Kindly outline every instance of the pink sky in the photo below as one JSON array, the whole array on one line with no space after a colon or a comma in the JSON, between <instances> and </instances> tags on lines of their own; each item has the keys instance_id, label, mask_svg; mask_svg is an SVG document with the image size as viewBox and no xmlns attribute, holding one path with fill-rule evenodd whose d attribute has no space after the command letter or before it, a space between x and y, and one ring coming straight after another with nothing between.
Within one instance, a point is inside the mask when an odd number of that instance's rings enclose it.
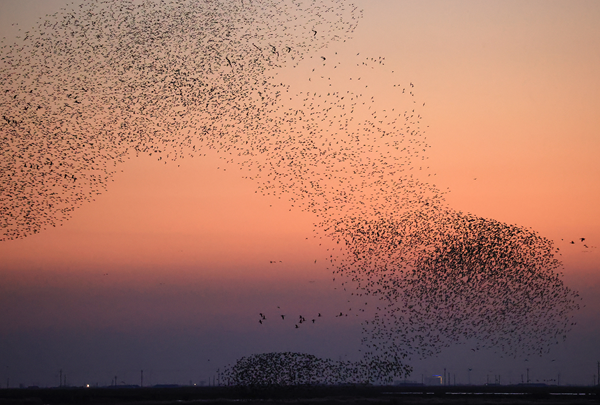
<instances>
[{"instance_id":1,"label":"pink sky","mask_svg":"<svg viewBox=\"0 0 600 405\"><path fill-rule=\"evenodd\" d=\"M269 326L268 333L257 324L257 312L275 313L278 304L291 313L335 312L346 303L323 260L332 246L326 241L313 238L313 216L291 208L287 201L258 194L252 181L242 179L236 168L210 155L165 165L148 156L134 157L122 164L106 192L76 211L63 225L20 240L0 242L0 298L2 333L0 376L11 377L11 383L54 385L59 368L71 369L73 385L90 381L106 382L116 373L134 379L136 369L153 369L155 382L182 382L206 380L219 366L251 353L280 350L306 351L328 357L355 357L360 338L360 324L337 320L299 336L282 327ZM578 313L579 323L565 344L532 366L545 380L562 371L565 382L589 384L598 358L599 314L600 215L597 208L600 195L600 76L600 3L593 1L364 1L355 1L365 12L351 41L333 44L323 52L328 56L338 52L351 71L354 54L386 58L386 67L400 83L415 83L414 93L425 105L420 108L430 149L428 163L438 189L451 189L446 199L454 209L533 229L553 240L562 253L566 285L581 291L586 307ZM448 368L466 383L466 368L478 369L479 383L491 371L518 379L526 364L522 360L511 362L491 353L475 356L458 347L415 365L415 377ZM58 0L0 1L0 35L10 44L19 29L29 28L39 18L67 4ZM384 105L395 106L395 93L385 90L387 74L369 80ZM289 69L280 75L296 89L311 89L306 71ZM590 248L569 244L584 236Z\"/></svg>"}]
</instances>

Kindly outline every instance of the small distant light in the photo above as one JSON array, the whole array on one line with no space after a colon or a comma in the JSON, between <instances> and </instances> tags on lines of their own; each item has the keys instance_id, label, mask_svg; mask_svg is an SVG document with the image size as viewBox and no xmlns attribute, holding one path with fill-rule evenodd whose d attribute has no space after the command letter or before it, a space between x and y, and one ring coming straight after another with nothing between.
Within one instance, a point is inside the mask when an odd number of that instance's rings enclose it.
<instances>
[{"instance_id":1,"label":"small distant light","mask_svg":"<svg viewBox=\"0 0 600 405\"><path fill-rule=\"evenodd\" d=\"M86 388L89 388L91 386L88 384L87 383Z\"/></svg>"}]
</instances>

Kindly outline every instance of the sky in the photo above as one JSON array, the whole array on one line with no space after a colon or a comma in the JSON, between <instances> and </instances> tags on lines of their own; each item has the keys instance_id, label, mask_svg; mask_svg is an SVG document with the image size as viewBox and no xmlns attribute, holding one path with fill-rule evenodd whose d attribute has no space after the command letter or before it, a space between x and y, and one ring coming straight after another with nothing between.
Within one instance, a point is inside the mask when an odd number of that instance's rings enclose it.
<instances>
[{"instance_id":1,"label":"sky","mask_svg":"<svg viewBox=\"0 0 600 405\"><path fill-rule=\"evenodd\" d=\"M0 386L57 386L61 369L69 385L108 384L117 376L120 383L137 384L142 369L147 383L207 383L217 370L243 356L272 351L298 351L334 359L359 359L361 318L334 316L347 310L348 294L333 274L326 259L336 245L315 228L315 216L274 195L265 195L221 154L206 149L204 155L166 163L144 152L137 154L129 150L103 192L73 211L71 218L36 234L0 242ZM533 230L555 242L565 285L581 294L582 306L566 339L544 355L513 358L491 349L472 350L470 344L449 346L433 357L412 360L412 381L447 370L461 383L484 383L500 374L502 383L519 382L528 368L532 381L567 384L591 384L599 361L600 289L600 215L596 204L600 195L600 117L600 53L600 3L593 1L377 1L353 1L364 12L350 38L330 43L294 68L290 65L276 69L280 79L297 91L321 91L310 69L320 68L320 56L340 62L340 70L322 69L333 78L358 75L383 105L403 109L409 101L390 87L393 80L412 91L426 129L429 182L446 191L445 200L452 209ZM40 20L66 6L67 2L55 0L0 1L0 36L9 45ZM291 316L323 314L323 319L299 330L278 319L281 313ZM356 63L364 58L385 58L385 67L372 72ZM258 323L262 312L270 322Z\"/></svg>"}]
</instances>

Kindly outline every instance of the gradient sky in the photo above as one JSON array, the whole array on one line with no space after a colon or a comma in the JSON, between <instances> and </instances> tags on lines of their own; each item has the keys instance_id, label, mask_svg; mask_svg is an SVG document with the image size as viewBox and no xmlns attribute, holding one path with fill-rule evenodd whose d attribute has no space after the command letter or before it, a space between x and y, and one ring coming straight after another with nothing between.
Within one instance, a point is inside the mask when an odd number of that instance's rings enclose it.
<instances>
[{"instance_id":1,"label":"gradient sky","mask_svg":"<svg viewBox=\"0 0 600 405\"><path fill-rule=\"evenodd\" d=\"M109 383L115 375L127 383L139 383L139 369L145 369L146 383L184 383L206 381L220 367L244 355L270 351L302 351L329 358L358 358L360 325L349 320L333 320L303 334L283 327L258 325L258 312L275 315L277 306L290 313L336 312L345 301L323 260L327 255L328 242L313 238L313 217L291 209L285 201L256 194L256 186L225 165L216 154L165 165L148 156L132 157L121 166L107 192L74 212L72 219L55 228L19 240L0 243L0 385L57 385L60 368L67 374L69 384ZM589 246L600 246L600 114L600 4L596 1L443 1L355 0L365 13L351 41L330 45L328 52L384 57L388 68L403 82L414 82L416 96L426 104L422 110L430 146L429 163L437 186L451 191L447 199L452 208L512 224L530 227L554 241L561 251L566 284L581 293L585 306L577 315L578 324L565 342L543 358L506 360L491 352L472 353L464 347L448 348L440 356L414 363L414 380L449 369L459 382L467 383L467 368L473 368L472 382L484 383L487 375L502 375L502 383L517 382L528 367L533 379L544 381L561 374L561 383L591 384L600 355L600 250L568 243L584 236ZM19 32L67 3L59 0L0 0L0 36L9 44ZM288 78L300 87L305 76L289 74Z\"/></svg>"}]
</instances>

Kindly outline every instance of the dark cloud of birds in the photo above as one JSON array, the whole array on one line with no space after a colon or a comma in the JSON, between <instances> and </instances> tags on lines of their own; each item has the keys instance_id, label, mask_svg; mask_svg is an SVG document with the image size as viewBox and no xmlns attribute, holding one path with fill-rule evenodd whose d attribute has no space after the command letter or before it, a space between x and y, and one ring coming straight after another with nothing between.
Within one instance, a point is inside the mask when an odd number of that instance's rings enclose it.
<instances>
[{"instance_id":1,"label":"dark cloud of birds","mask_svg":"<svg viewBox=\"0 0 600 405\"><path fill-rule=\"evenodd\" d=\"M371 320L364 322L365 344L369 356L404 359L423 358L440 353L441 349L455 343L475 341L475 350L482 348L495 348L506 355L515 356L547 353L550 347L562 341L573 325L571 315L579 308L577 295L562 283L559 272L560 264L554 257L555 249L552 242L525 228L448 210L441 215L436 211L418 210L395 218L366 221L351 220L335 224L331 231L347 249L336 261L332 259L335 271L347 277L360 294L378 297L377 311Z\"/></svg>"},{"instance_id":2,"label":"dark cloud of birds","mask_svg":"<svg viewBox=\"0 0 600 405\"><path fill-rule=\"evenodd\" d=\"M7 241L38 233L69 218L77 207L106 191L111 177L131 152L148 154L168 163L214 151L257 185L257 192L286 199L292 208L315 213L315 232L338 243L329 258L331 271L344 282L354 305L376 304L367 311L359 307L363 324L364 364L379 364L392 373L406 373L409 360L434 355L449 345L475 339L478 348L493 347L509 355L544 353L569 332L579 297L562 282L552 242L530 230L450 209L428 173L426 131L413 83L395 79L387 84L395 103L385 107L369 84L374 75L389 74L383 57L338 58L329 48L350 38L363 13L353 4L340 0L142 1L92 0L48 16L11 44L2 44L0 65L1 151L0 240ZM290 352L241 359L231 375L243 382L255 378L240 372L249 364L303 364L304 370L319 370L317 380L341 382L340 369L348 366ZM313 66L307 86L283 82L279 73L287 69L302 69ZM258 379L272 380L267 369ZM313 381L307 374L293 381Z\"/></svg>"},{"instance_id":3,"label":"dark cloud of birds","mask_svg":"<svg viewBox=\"0 0 600 405\"><path fill-rule=\"evenodd\" d=\"M260 388L290 386L323 385L379 383L391 383L395 375L405 375L407 366L392 362L360 361L356 362L346 361L336 361L320 358L309 354L293 352L273 352L242 357L234 365L228 365L223 371L219 371L219 378L222 384L227 385Z\"/></svg>"}]
</instances>

